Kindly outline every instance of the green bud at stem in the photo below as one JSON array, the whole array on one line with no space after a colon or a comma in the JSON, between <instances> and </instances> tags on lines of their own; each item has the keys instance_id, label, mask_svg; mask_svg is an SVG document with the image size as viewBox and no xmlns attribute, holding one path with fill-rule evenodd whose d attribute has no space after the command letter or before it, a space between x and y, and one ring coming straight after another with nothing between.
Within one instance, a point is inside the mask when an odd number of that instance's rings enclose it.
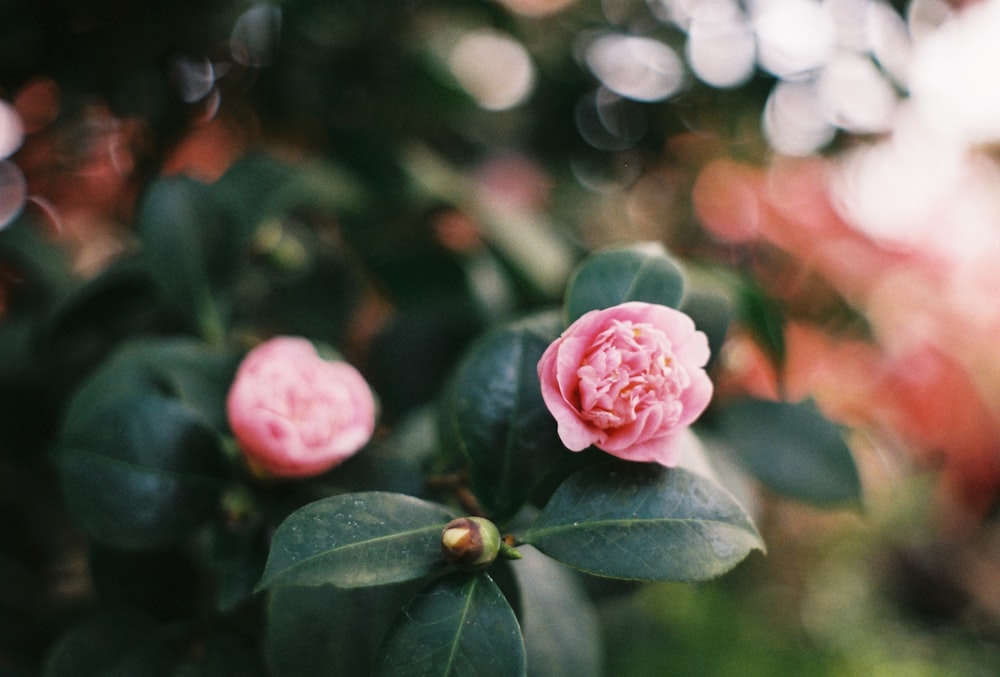
<instances>
[{"instance_id":1,"label":"green bud at stem","mask_svg":"<svg viewBox=\"0 0 1000 677\"><path fill-rule=\"evenodd\" d=\"M476 571L487 567L496 559L501 547L501 539L498 528L487 519L479 517L462 517L454 520L447 524L442 532L441 541L441 550L445 559L460 568L469 571Z\"/></svg>"}]
</instances>

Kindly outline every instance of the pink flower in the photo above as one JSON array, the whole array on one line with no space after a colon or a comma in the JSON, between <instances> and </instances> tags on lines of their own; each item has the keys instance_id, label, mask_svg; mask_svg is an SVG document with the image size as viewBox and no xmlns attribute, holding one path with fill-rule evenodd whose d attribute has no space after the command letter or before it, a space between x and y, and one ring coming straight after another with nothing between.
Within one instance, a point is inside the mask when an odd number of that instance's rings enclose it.
<instances>
[{"instance_id":1,"label":"pink flower","mask_svg":"<svg viewBox=\"0 0 1000 677\"><path fill-rule=\"evenodd\" d=\"M227 410L230 426L250 464L275 476L302 477L317 475L335 466L354 454L368 442L374 430L376 404L372 392L360 373L345 361L329 362L322 359L308 340L294 337L276 337L254 348L242 361L228 395Z\"/></svg>"},{"instance_id":2,"label":"pink flower","mask_svg":"<svg viewBox=\"0 0 1000 677\"><path fill-rule=\"evenodd\" d=\"M590 311L571 324L546 350L537 365L544 402L557 421L559 437L567 448L576 452L593 445L617 457L632 461L654 461L667 466L676 464L680 453L679 434L703 412L712 397L713 385L703 368L710 356L707 338L686 314L665 306L629 301L607 309Z\"/></svg>"}]
</instances>

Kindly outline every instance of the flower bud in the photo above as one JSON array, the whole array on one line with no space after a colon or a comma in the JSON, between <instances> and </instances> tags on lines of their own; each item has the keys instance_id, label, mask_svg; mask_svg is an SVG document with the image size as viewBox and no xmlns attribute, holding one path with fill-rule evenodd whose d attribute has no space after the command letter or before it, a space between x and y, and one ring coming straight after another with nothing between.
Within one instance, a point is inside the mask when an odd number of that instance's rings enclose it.
<instances>
[{"instance_id":1,"label":"flower bud","mask_svg":"<svg viewBox=\"0 0 1000 677\"><path fill-rule=\"evenodd\" d=\"M465 570L477 570L485 568L496 559L501 547L501 538L497 527L487 519L478 517L462 517L452 521L445 526L441 538L441 551L446 560Z\"/></svg>"}]
</instances>

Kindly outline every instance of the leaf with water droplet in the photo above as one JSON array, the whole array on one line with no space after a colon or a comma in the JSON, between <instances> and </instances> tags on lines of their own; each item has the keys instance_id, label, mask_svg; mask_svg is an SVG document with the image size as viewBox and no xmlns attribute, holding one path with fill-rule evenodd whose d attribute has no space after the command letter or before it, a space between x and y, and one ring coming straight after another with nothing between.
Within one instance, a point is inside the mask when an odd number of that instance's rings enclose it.
<instances>
[{"instance_id":1,"label":"leaf with water droplet","mask_svg":"<svg viewBox=\"0 0 1000 677\"><path fill-rule=\"evenodd\" d=\"M709 579L728 571L755 549L764 550L763 542L747 513L728 491L709 479L681 468L666 468L658 465L630 463L617 460L587 468L573 475L559 487L522 539L554 559L591 574L622 579L653 581L692 581Z\"/></svg>"},{"instance_id":2,"label":"leaf with water droplet","mask_svg":"<svg viewBox=\"0 0 1000 677\"><path fill-rule=\"evenodd\" d=\"M319 585L328 583L347 588L389 584L419 578L444 568L446 564L440 553L441 528L455 516L442 506L406 495L384 492L361 492L330 497L309 504L292 513L276 530L263 577L257 586L257 590L280 585Z\"/></svg>"}]
</instances>

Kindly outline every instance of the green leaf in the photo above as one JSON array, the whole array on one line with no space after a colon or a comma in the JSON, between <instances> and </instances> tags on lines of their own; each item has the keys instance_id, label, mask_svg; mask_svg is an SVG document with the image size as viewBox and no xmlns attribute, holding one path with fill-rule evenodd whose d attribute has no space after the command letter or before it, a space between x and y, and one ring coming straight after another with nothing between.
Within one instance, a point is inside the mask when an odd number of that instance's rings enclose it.
<instances>
[{"instance_id":1,"label":"green leaf","mask_svg":"<svg viewBox=\"0 0 1000 677\"><path fill-rule=\"evenodd\" d=\"M744 399L728 404L718 412L718 426L731 445L741 463L766 486L781 494L821 506L855 503L861 501L861 485L859 473L850 450L845 442L840 428L822 415L811 401L792 403Z\"/></svg>"},{"instance_id":2,"label":"green leaf","mask_svg":"<svg viewBox=\"0 0 1000 677\"><path fill-rule=\"evenodd\" d=\"M442 415L441 436L443 444L457 446L469 461L471 488L482 506L492 519L501 522L511 517L524 505L532 490L561 459L569 454L559 441L556 424L543 401L537 373L537 363L545 349L558 333L558 317L554 312L504 327L488 334L470 349L452 379Z\"/></svg>"},{"instance_id":3,"label":"green leaf","mask_svg":"<svg viewBox=\"0 0 1000 677\"><path fill-rule=\"evenodd\" d=\"M676 308L683 297L684 283L682 271L660 243L643 243L628 248L607 250L593 254L578 267L571 279L566 296L565 309L568 324L591 310L608 308L629 301L642 301Z\"/></svg>"},{"instance_id":4,"label":"green leaf","mask_svg":"<svg viewBox=\"0 0 1000 677\"><path fill-rule=\"evenodd\" d=\"M715 364L720 358L734 313L733 302L728 296L714 290L695 288L686 293L680 310L691 317L698 329L706 334L710 348L710 359L705 368L711 373Z\"/></svg>"},{"instance_id":5,"label":"green leaf","mask_svg":"<svg viewBox=\"0 0 1000 677\"><path fill-rule=\"evenodd\" d=\"M87 416L74 419L73 425L65 428L54 458L67 505L71 513L97 542L120 547L155 547L177 542L202 524L214 513L225 470L218 435L206 425L199 414L177 401L158 394L132 394L121 397L104 399L88 408Z\"/></svg>"},{"instance_id":6,"label":"green leaf","mask_svg":"<svg viewBox=\"0 0 1000 677\"><path fill-rule=\"evenodd\" d=\"M211 566L217 579L215 590L216 609L223 612L231 611L251 598L256 584L263 572L269 549L270 528L263 520L247 517L242 519L217 521L213 526L211 545Z\"/></svg>"},{"instance_id":7,"label":"green leaf","mask_svg":"<svg viewBox=\"0 0 1000 677\"><path fill-rule=\"evenodd\" d=\"M763 549L762 541L746 512L724 488L704 477L680 468L666 468L658 465L613 461L587 468L571 476L554 494L522 539L556 560L595 575L634 580L657 581L692 581L709 579L728 571L745 557L753 548Z\"/></svg>"},{"instance_id":8,"label":"green leaf","mask_svg":"<svg viewBox=\"0 0 1000 677\"><path fill-rule=\"evenodd\" d=\"M5 289L6 293L4 319L8 322L11 318L31 316L46 308L51 301L70 291L78 280L73 273L68 247L47 236L46 229L34 219L24 215L4 228L0 228L0 268L6 271ZM17 284L7 284L16 279Z\"/></svg>"},{"instance_id":9,"label":"green leaf","mask_svg":"<svg viewBox=\"0 0 1000 677\"><path fill-rule=\"evenodd\" d=\"M273 217L277 213L271 204L273 194L291 181L295 171L295 166L263 153L251 152L238 159L210 188L213 196L230 212L246 233L251 233L262 219Z\"/></svg>"},{"instance_id":10,"label":"green leaf","mask_svg":"<svg viewBox=\"0 0 1000 677\"><path fill-rule=\"evenodd\" d=\"M45 360L63 370L71 369L78 371L89 369L125 339L142 334L156 328L161 310L159 292L148 272L133 259L126 259L114 263L94 278L87 281L61 301L46 320L39 344Z\"/></svg>"},{"instance_id":11,"label":"green leaf","mask_svg":"<svg viewBox=\"0 0 1000 677\"><path fill-rule=\"evenodd\" d=\"M184 403L193 414L201 417L219 431L228 430L225 411L225 399L241 356L233 351L215 348L198 339L170 338L140 340L123 345L76 391L65 418L64 429L68 435L88 429L95 411L105 407L108 401L135 395L164 395Z\"/></svg>"},{"instance_id":12,"label":"green leaf","mask_svg":"<svg viewBox=\"0 0 1000 677\"><path fill-rule=\"evenodd\" d=\"M137 228L143 247L143 254L149 268L164 292L167 301L174 310L196 327L204 338L214 342L220 340L223 334L222 317L213 297L210 273L218 273L223 267L213 265L210 259L215 247L212 237L218 237L225 229L220 227L224 216L205 185L184 177L158 179L150 185L139 204L137 215Z\"/></svg>"},{"instance_id":13,"label":"green leaf","mask_svg":"<svg viewBox=\"0 0 1000 677\"><path fill-rule=\"evenodd\" d=\"M268 597L264 641L267 662L275 677L308 677L370 675L382 639L403 606L426 585L426 581L407 581L402 583L374 587L345 589L332 586L283 586L272 589Z\"/></svg>"},{"instance_id":14,"label":"green leaf","mask_svg":"<svg viewBox=\"0 0 1000 677\"><path fill-rule=\"evenodd\" d=\"M383 492L362 492L334 496L308 504L288 516L275 533L264 573L257 590L279 585L311 585L332 584L342 587L359 587L398 582L426 576L442 569L446 564L440 553L440 534L445 524L454 516L442 506L405 495Z\"/></svg>"},{"instance_id":15,"label":"green leaf","mask_svg":"<svg viewBox=\"0 0 1000 677\"><path fill-rule=\"evenodd\" d=\"M748 328L752 335L761 346L779 365L784 361L786 348L784 341L784 315L781 308L775 300L765 294L761 289L751 284L746 284L740 288L739 301L739 313L743 322Z\"/></svg>"},{"instance_id":16,"label":"green leaf","mask_svg":"<svg viewBox=\"0 0 1000 677\"><path fill-rule=\"evenodd\" d=\"M525 654L520 629L513 611L498 587L486 573L472 574L454 573L436 582L417 596L404 608L386 637L373 673L376 677L439 676L481 676L514 677L525 674Z\"/></svg>"}]
</instances>

